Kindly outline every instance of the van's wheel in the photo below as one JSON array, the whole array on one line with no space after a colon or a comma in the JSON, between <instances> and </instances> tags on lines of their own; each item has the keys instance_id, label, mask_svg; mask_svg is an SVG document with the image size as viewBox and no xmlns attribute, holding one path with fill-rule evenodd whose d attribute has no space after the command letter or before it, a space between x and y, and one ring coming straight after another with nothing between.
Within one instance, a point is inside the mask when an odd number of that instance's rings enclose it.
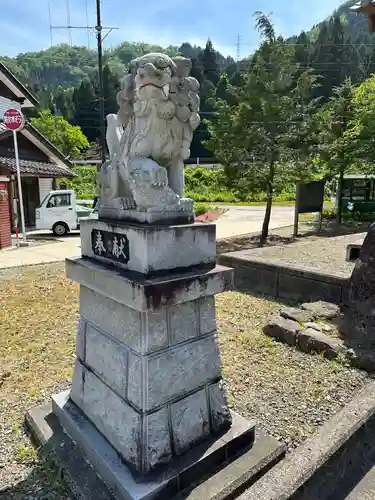
<instances>
[{"instance_id":1,"label":"van's wheel","mask_svg":"<svg viewBox=\"0 0 375 500\"><path fill-rule=\"evenodd\" d=\"M59 222L55 224L54 225L52 229L52 230L55 236L59 236L60 237L65 236L68 234L69 230L68 226L63 222Z\"/></svg>"}]
</instances>

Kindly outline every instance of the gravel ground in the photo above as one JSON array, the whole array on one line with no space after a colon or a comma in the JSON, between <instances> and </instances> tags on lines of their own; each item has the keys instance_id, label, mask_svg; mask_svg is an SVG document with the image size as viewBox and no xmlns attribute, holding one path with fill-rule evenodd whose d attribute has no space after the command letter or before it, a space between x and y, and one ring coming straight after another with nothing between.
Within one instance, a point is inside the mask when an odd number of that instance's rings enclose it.
<instances>
[{"instance_id":1,"label":"gravel ground","mask_svg":"<svg viewBox=\"0 0 375 500\"><path fill-rule=\"evenodd\" d=\"M331 237L326 237L310 236L301 240L297 240L288 244L284 244L273 246L252 249L251 254L255 257L273 260L278 260L304 266L317 268L325 272L342 273L349 276L354 268L354 262L346 262L346 248L348 244L354 243L364 238L366 233L362 233Z\"/></svg>"},{"instance_id":2,"label":"gravel ground","mask_svg":"<svg viewBox=\"0 0 375 500\"><path fill-rule=\"evenodd\" d=\"M0 498L6 500L70 500L64 489L64 483L60 473L47 464L31 444L22 426L25 412L28 408L49 400L51 394L69 387L73 367L75 332L78 315L78 286L64 278L64 263L0 271L0 351L3 355L0 370ZM222 354L224 375L227 382L230 405L242 415L255 420L269 433L287 444L290 450L310 435L326 420L340 409L370 379L367 374L324 359L319 356L306 355L294 349L274 341L261 332L268 315L277 311L281 305L273 300L230 291L217 297L218 327Z\"/></svg>"},{"instance_id":3,"label":"gravel ground","mask_svg":"<svg viewBox=\"0 0 375 500\"><path fill-rule=\"evenodd\" d=\"M242 293L230 292L217 297L218 321L224 376L228 384L230 403L234 410L246 417L257 421L266 432L287 444L289 450L293 449L305 439L315 432L317 428L338 411L370 380L370 376L364 372L344 366L340 363L326 360L320 355L304 354L296 349L276 341L263 334L262 329L266 321L267 316L280 310L280 304L275 301Z\"/></svg>"}]
</instances>

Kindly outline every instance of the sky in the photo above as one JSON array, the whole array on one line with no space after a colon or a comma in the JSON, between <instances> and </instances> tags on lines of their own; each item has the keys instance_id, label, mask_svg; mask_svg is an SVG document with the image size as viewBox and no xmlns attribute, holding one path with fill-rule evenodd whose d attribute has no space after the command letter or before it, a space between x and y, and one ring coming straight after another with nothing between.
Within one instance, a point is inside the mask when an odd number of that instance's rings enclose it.
<instances>
[{"instance_id":1,"label":"sky","mask_svg":"<svg viewBox=\"0 0 375 500\"><path fill-rule=\"evenodd\" d=\"M102 26L117 27L106 37L105 44L107 48L116 46L123 41L156 43L162 46L179 45L185 41L198 45L204 46L207 39L211 39L216 49L224 54L235 57L238 35L241 39L240 54L242 58L253 51L260 40L254 28L253 12L260 10L267 14L271 14L278 34L289 36L310 28L330 15L342 2L338 0L209 0L102 0ZM96 22L96 0L4 0L0 0L1 13L0 18L0 55L14 56L21 52L36 51L48 48L51 44L50 19L53 26L67 25L67 2L70 7L70 24L76 26L94 26ZM71 31L72 44L77 45L85 45L94 48L96 42L94 33L84 29L75 29ZM69 32L65 29L52 29L52 44L69 43Z\"/></svg>"}]
</instances>

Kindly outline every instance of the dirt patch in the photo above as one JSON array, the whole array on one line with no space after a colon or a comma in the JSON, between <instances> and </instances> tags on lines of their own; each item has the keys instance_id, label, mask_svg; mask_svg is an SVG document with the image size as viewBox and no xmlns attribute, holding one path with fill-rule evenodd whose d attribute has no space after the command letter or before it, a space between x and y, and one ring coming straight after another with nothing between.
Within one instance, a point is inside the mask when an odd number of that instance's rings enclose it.
<instances>
[{"instance_id":1,"label":"dirt patch","mask_svg":"<svg viewBox=\"0 0 375 500\"><path fill-rule=\"evenodd\" d=\"M19 490L7 491L0 495L7 499L63 499L68 497L61 496L59 475L51 477L50 467L44 467L44 463L38 457L23 429L23 421L26 410L35 405L48 400L51 394L68 387L71 379L75 348L75 328L78 318L78 286L64 278L64 263L49 265L14 269L0 272L0 351L3 355L0 370L0 385L1 389L0 408L0 488L21 481L25 481Z\"/></svg>"}]
</instances>

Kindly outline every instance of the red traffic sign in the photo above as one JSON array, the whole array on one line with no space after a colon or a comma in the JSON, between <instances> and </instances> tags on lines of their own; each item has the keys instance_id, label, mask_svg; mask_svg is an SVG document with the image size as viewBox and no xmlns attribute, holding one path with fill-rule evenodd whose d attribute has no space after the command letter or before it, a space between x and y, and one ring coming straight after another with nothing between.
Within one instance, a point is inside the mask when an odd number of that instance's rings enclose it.
<instances>
[{"instance_id":1,"label":"red traffic sign","mask_svg":"<svg viewBox=\"0 0 375 500\"><path fill-rule=\"evenodd\" d=\"M16 109L8 109L4 114L3 118L3 122L7 129L14 131L20 130L23 128L24 124L24 117L21 111L20 111Z\"/></svg>"}]
</instances>

